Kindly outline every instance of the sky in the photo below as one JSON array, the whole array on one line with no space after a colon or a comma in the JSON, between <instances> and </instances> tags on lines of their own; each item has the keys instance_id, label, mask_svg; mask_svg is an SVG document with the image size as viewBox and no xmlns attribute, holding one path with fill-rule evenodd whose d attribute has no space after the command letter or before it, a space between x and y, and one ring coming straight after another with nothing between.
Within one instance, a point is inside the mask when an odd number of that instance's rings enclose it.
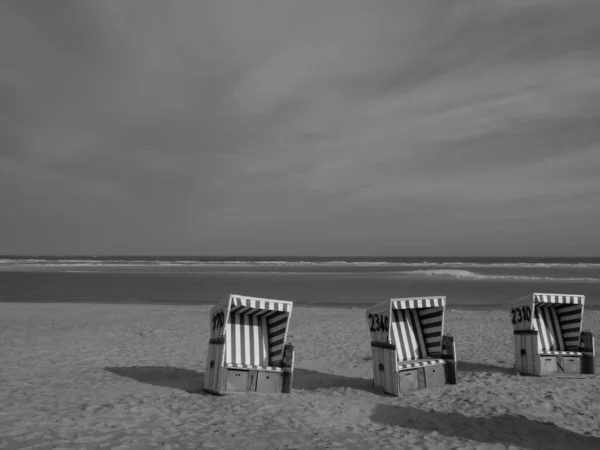
<instances>
[{"instance_id":1,"label":"sky","mask_svg":"<svg viewBox=\"0 0 600 450\"><path fill-rule=\"evenodd\" d=\"M0 254L238 255L525 256L600 256L600 1L514 0L479 1L463 0L302 0L2 0L0 10Z\"/></svg>"}]
</instances>

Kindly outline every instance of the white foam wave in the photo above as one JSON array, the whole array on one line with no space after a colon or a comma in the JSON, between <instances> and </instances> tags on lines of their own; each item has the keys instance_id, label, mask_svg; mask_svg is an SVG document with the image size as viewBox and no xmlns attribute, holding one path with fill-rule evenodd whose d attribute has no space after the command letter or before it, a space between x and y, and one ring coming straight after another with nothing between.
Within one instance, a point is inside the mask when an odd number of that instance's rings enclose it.
<instances>
[{"instance_id":1,"label":"white foam wave","mask_svg":"<svg viewBox=\"0 0 600 450\"><path fill-rule=\"evenodd\" d=\"M505 280L509 279L514 280L534 280L557 281L600 281L600 278L582 277L540 277L532 276L510 275L501 275L481 274L465 270L454 270L445 269L441 270L416 270L403 272L407 274L421 274L429 276L446 277L461 279L500 279Z\"/></svg>"}]
</instances>

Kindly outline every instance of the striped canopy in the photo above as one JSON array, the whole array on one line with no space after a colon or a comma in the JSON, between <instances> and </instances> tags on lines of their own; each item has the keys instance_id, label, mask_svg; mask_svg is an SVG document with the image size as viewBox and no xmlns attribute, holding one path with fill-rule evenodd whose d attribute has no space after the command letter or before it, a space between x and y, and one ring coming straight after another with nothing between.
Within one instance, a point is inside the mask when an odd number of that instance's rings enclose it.
<instances>
[{"instance_id":1,"label":"striped canopy","mask_svg":"<svg viewBox=\"0 0 600 450\"><path fill-rule=\"evenodd\" d=\"M538 347L540 352L556 352L573 351L578 349L581 337L583 315L585 299L584 295L534 293L533 295L528 295L516 301L511 307L511 318L514 330L534 330L538 332Z\"/></svg>"},{"instance_id":2,"label":"striped canopy","mask_svg":"<svg viewBox=\"0 0 600 450\"><path fill-rule=\"evenodd\" d=\"M441 356L441 344L444 328L444 320L446 301L446 297L420 297L418 298L403 298L391 299L367 309L366 316L372 342L382 343L395 345L399 362L428 358L433 358Z\"/></svg>"},{"instance_id":3,"label":"striped canopy","mask_svg":"<svg viewBox=\"0 0 600 450\"><path fill-rule=\"evenodd\" d=\"M228 298L217 304L211 310L211 339L225 338L225 364L231 367L251 368L276 366L281 362L292 310L293 302L235 295L230 295Z\"/></svg>"}]
</instances>

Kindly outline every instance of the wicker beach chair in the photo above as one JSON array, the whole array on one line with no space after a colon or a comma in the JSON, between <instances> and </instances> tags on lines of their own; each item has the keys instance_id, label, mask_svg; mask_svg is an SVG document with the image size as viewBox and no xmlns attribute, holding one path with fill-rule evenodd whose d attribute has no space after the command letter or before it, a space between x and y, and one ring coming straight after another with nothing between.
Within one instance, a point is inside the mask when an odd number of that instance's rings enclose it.
<instances>
[{"instance_id":1,"label":"wicker beach chair","mask_svg":"<svg viewBox=\"0 0 600 450\"><path fill-rule=\"evenodd\" d=\"M457 384L457 363L455 345L453 337L444 335L445 297L422 297L387 300L366 310L366 316L370 334L373 365L374 385L382 388L385 393L397 396L402 393L419 389L440 387L444 384Z\"/></svg>"},{"instance_id":2,"label":"wicker beach chair","mask_svg":"<svg viewBox=\"0 0 600 450\"><path fill-rule=\"evenodd\" d=\"M214 394L221 394L237 392L291 393L294 359L294 350L292 345L286 343L293 303L288 301L274 300L236 295L231 295L211 309L211 330L204 382L204 389Z\"/></svg>"},{"instance_id":3,"label":"wicker beach chair","mask_svg":"<svg viewBox=\"0 0 600 450\"><path fill-rule=\"evenodd\" d=\"M526 375L581 374L595 374L595 348L593 334L588 331L582 331L582 323L585 299L584 295L553 294L535 293L521 298L511 306L511 317L513 328L515 347L515 369L520 373Z\"/></svg>"}]
</instances>

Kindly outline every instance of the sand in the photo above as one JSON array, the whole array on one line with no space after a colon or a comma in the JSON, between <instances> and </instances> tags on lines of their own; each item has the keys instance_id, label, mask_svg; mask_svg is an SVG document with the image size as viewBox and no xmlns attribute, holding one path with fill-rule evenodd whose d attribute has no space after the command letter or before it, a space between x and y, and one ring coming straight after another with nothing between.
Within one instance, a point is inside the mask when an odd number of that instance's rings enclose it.
<instances>
[{"instance_id":1,"label":"sand","mask_svg":"<svg viewBox=\"0 0 600 450\"><path fill-rule=\"evenodd\" d=\"M208 307L137 305L2 304L0 312L0 449L125 449L264 448L279 449L312 448L387 449L519 448L530 449L600 449L600 377L581 375L568 378L521 377L513 373L512 334L508 313L480 311L447 311L446 330L456 337L460 364L459 385L425 390L394 398L377 393L372 389L369 341L362 309L327 309L295 307L289 335L297 350L293 395L255 394L212 396L201 391L209 325ZM600 312L586 312L586 326L600 337Z\"/></svg>"}]
</instances>

